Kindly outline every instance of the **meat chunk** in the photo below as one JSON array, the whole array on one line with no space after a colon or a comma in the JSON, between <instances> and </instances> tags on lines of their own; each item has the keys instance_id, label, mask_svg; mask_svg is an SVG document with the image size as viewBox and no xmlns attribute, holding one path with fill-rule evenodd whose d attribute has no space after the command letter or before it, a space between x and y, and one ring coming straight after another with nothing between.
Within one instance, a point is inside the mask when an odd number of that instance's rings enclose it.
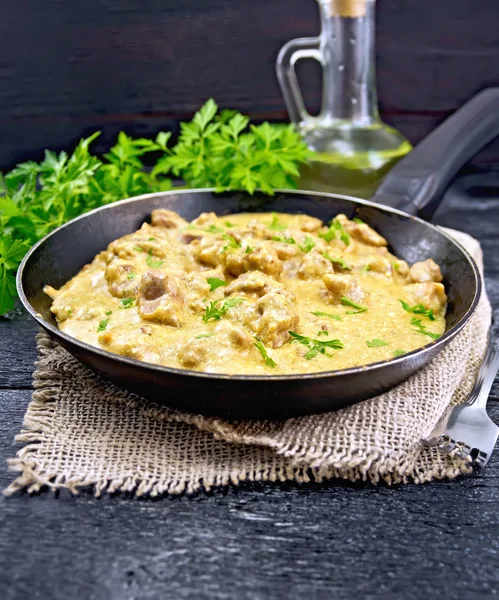
<instances>
[{"instance_id":1,"label":"meat chunk","mask_svg":"<svg viewBox=\"0 0 499 600\"><path fill-rule=\"evenodd\" d=\"M342 296L345 296L355 302L361 302L366 298L366 294L352 275L336 274L325 274L322 279L329 292L329 296L332 302L339 305Z\"/></svg>"},{"instance_id":2,"label":"meat chunk","mask_svg":"<svg viewBox=\"0 0 499 600\"><path fill-rule=\"evenodd\" d=\"M443 279L440 268L431 258L424 261L415 263L410 269L409 272L411 280L416 283L421 283L431 281L440 283Z\"/></svg>"},{"instance_id":3,"label":"meat chunk","mask_svg":"<svg viewBox=\"0 0 499 600\"><path fill-rule=\"evenodd\" d=\"M201 369L208 356L212 344L210 338L198 338L194 337L189 339L181 345L178 351L178 360L184 367L194 369Z\"/></svg>"},{"instance_id":4,"label":"meat chunk","mask_svg":"<svg viewBox=\"0 0 499 600\"><path fill-rule=\"evenodd\" d=\"M191 309L197 312L204 312L207 301L207 297L210 292L211 288L207 280L209 278L213 278L224 279L220 270L211 270L209 271L188 273L185 277L186 290L185 297L185 304Z\"/></svg>"},{"instance_id":5,"label":"meat chunk","mask_svg":"<svg viewBox=\"0 0 499 600\"><path fill-rule=\"evenodd\" d=\"M403 277L407 277L409 274L409 266L407 262L403 260L397 260L393 263L393 267L394 271L400 276Z\"/></svg>"},{"instance_id":6,"label":"meat chunk","mask_svg":"<svg viewBox=\"0 0 499 600\"><path fill-rule=\"evenodd\" d=\"M214 332L217 342L230 346L237 350L249 349L253 346L254 341L251 335L240 326L230 321L222 321L215 327Z\"/></svg>"},{"instance_id":7,"label":"meat chunk","mask_svg":"<svg viewBox=\"0 0 499 600\"><path fill-rule=\"evenodd\" d=\"M109 291L114 297L121 298L135 296L137 291L139 279L136 274L135 267L131 264L118 258L113 258L106 267L105 272L105 278L107 282Z\"/></svg>"},{"instance_id":8,"label":"meat chunk","mask_svg":"<svg viewBox=\"0 0 499 600\"><path fill-rule=\"evenodd\" d=\"M379 234L367 224L363 223L359 223L350 220L343 214L339 214L336 218L343 226L346 231L355 239L368 245L379 247L388 245L386 239Z\"/></svg>"},{"instance_id":9,"label":"meat chunk","mask_svg":"<svg viewBox=\"0 0 499 600\"><path fill-rule=\"evenodd\" d=\"M323 223L320 219L306 215L298 215L296 218L296 223L292 224L298 227L302 231L310 233L314 233L318 232L323 225Z\"/></svg>"},{"instance_id":10,"label":"meat chunk","mask_svg":"<svg viewBox=\"0 0 499 600\"><path fill-rule=\"evenodd\" d=\"M211 236L207 236L199 240L194 240L190 245L194 258L203 264L215 267L222 263L223 259L223 254L222 250L226 243L226 242L218 238Z\"/></svg>"},{"instance_id":11,"label":"meat chunk","mask_svg":"<svg viewBox=\"0 0 499 600\"><path fill-rule=\"evenodd\" d=\"M373 272L382 274L388 277L392 276L392 265L389 259L385 257L377 255L370 259L368 263L369 267L369 270Z\"/></svg>"},{"instance_id":12,"label":"meat chunk","mask_svg":"<svg viewBox=\"0 0 499 600\"><path fill-rule=\"evenodd\" d=\"M225 295L228 296L243 292L249 294L256 294L260 297L269 292L279 290L285 292L287 291L284 285L281 284L271 277L259 271L252 271L245 273L228 285L224 290Z\"/></svg>"},{"instance_id":13,"label":"meat chunk","mask_svg":"<svg viewBox=\"0 0 499 600\"><path fill-rule=\"evenodd\" d=\"M331 261L323 256L320 252L314 250L304 255L301 265L298 270L297 274L300 279L313 279L322 278L324 274L333 272L333 266Z\"/></svg>"},{"instance_id":14,"label":"meat chunk","mask_svg":"<svg viewBox=\"0 0 499 600\"><path fill-rule=\"evenodd\" d=\"M145 271L141 279L138 291L138 310L142 318L148 320L171 326L178 327L183 323L181 319L183 299L180 290L180 286L171 275L162 271L155 270Z\"/></svg>"},{"instance_id":15,"label":"meat chunk","mask_svg":"<svg viewBox=\"0 0 499 600\"><path fill-rule=\"evenodd\" d=\"M165 209L156 209L152 211L151 218L151 223L153 226L166 228L169 229L187 226L188 222L176 213L172 211Z\"/></svg>"},{"instance_id":16,"label":"meat chunk","mask_svg":"<svg viewBox=\"0 0 499 600\"><path fill-rule=\"evenodd\" d=\"M288 330L296 330L299 321L299 317L296 310L296 306L290 296L276 292L271 292L261 297L245 314L244 322L245 326L256 334L265 344L274 348L281 347L289 338Z\"/></svg>"},{"instance_id":17,"label":"meat chunk","mask_svg":"<svg viewBox=\"0 0 499 600\"><path fill-rule=\"evenodd\" d=\"M295 244L291 244L279 242L275 242L273 245L277 255L280 260L288 260L300 254L300 248Z\"/></svg>"},{"instance_id":18,"label":"meat chunk","mask_svg":"<svg viewBox=\"0 0 499 600\"><path fill-rule=\"evenodd\" d=\"M226 272L235 277L236 277L248 271L257 270L272 276L277 276L282 272L283 266L276 253L270 244L261 243L253 249L253 251L248 253L241 248L223 254Z\"/></svg>"},{"instance_id":19,"label":"meat chunk","mask_svg":"<svg viewBox=\"0 0 499 600\"><path fill-rule=\"evenodd\" d=\"M407 293L413 304L422 304L427 309L431 309L436 313L446 306L447 300L444 285L438 282L424 282L411 284L406 286Z\"/></svg>"},{"instance_id":20,"label":"meat chunk","mask_svg":"<svg viewBox=\"0 0 499 600\"><path fill-rule=\"evenodd\" d=\"M218 219L217 215L213 212L208 213L203 211L197 218L192 221L192 225L199 227L204 227L210 224L214 224Z\"/></svg>"}]
</instances>

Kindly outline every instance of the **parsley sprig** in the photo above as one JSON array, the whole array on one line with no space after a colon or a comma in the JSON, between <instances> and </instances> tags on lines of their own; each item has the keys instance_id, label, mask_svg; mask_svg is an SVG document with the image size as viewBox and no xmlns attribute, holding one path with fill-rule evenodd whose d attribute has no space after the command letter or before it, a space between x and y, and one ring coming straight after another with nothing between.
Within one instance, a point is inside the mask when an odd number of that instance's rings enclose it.
<instances>
[{"instance_id":1,"label":"parsley sprig","mask_svg":"<svg viewBox=\"0 0 499 600\"><path fill-rule=\"evenodd\" d=\"M291 341L296 341L308 347L309 351L305 355L305 359L309 360L315 357L320 353L329 357L333 356L325 351L329 348L342 349L344 346L341 341L336 339L324 341L320 340L316 340L296 333L292 331L288 331L289 335L293 338Z\"/></svg>"},{"instance_id":2,"label":"parsley sprig","mask_svg":"<svg viewBox=\"0 0 499 600\"><path fill-rule=\"evenodd\" d=\"M342 305L351 307L355 309L354 311L347 311L346 314L360 314L365 312L369 309L368 308L356 303L352 301L348 298L344 296L342 296L340 300L340 301Z\"/></svg>"},{"instance_id":3,"label":"parsley sprig","mask_svg":"<svg viewBox=\"0 0 499 600\"><path fill-rule=\"evenodd\" d=\"M234 111L219 111L215 102L210 98L194 116L191 122L181 123L181 133L175 145L169 145L171 132L159 132L155 139L133 138L121 131L114 146L102 158L91 155L90 146L99 135L99 131L79 142L72 154L46 151L44 159L39 163L31 161L20 164L0 179L0 314L4 314L13 308L16 295L15 274L22 258L31 245L58 226L92 209L129 197L172 189L171 175L182 178L188 188L214 187L218 190L244 190L252 194L258 187L271 196L276 188L295 188L300 164L307 162L313 155L292 125L262 123L257 126L250 125L248 117ZM146 154L149 161L157 159L152 169L144 168Z\"/></svg>"},{"instance_id":4,"label":"parsley sprig","mask_svg":"<svg viewBox=\"0 0 499 600\"><path fill-rule=\"evenodd\" d=\"M415 327L414 331L425 335L429 337L434 340L439 339L442 335L428 331L427 332L426 326L422 325L422 320L417 318L413 317L411 321L411 325Z\"/></svg>"},{"instance_id":5,"label":"parsley sprig","mask_svg":"<svg viewBox=\"0 0 499 600\"><path fill-rule=\"evenodd\" d=\"M345 259L332 257L328 252L324 252L323 255L326 259L330 260L333 264L338 264L339 267L344 270L350 270L353 268L344 260Z\"/></svg>"},{"instance_id":6,"label":"parsley sprig","mask_svg":"<svg viewBox=\"0 0 499 600\"><path fill-rule=\"evenodd\" d=\"M319 237L323 238L327 242L337 239L341 240L346 246L350 246L350 236L344 228L341 222L340 222L336 216L330 223L328 229L325 233L319 233Z\"/></svg>"},{"instance_id":7,"label":"parsley sprig","mask_svg":"<svg viewBox=\"0 0 499 600\"><path fill-rule=\"evenodd\" d=\"M277 363L269 356L267 351L263 343L258 337L254 336L255 340L254 345L259 351L266 365L274 369L277 365Z\"/></svg>"},{"instance_id":8,"label":"parsley sprig","mask_svg":"<svg viewBox=\"0 0 499 600\"><path fill-rule=\"evenodd\" d=\"M435 317L432 309L427 309L421 304L417 304L411 307L411 306L402 300L399 299L403 309L408 312L413 314L420 315L427 317L429 320L434 321Z\"/></svg>"},{"instance_id":9,"label":"parsley sprig","mask_svg":"<svg viewBox=\"0 0 499 600\"><path fill-rule=\"evenodd\" d=\"M210 291L213 291L220 287L228 285L227 284L227 282L219 278L207 278L207 282L210 286Z\"/></svg>"},{"instance_id":10,"label":"parsley sprig","mask_svg":"<svg viewBox=\"0 0 499 600\"><path fill-rule=\"evenodd\" d=\"M312 314L316 316L321 316L328 317L335 320L340 321L342 320L341 316L332 313L328 313L320 311L314 311L310 314Z\"/></svg>"},{"instance_id":11,"label":"parsley sprig","mask_svg":"<svg viewBox=\"0 0 499 600\"><path fill-rule=\"evenodd\" d=\"M226 300L220 305L220 300L212 301L208 304L205 309L205 313L202 318L206 324L210 319L219 320L227 313L229 309L234 307L243 302L243 298L233 298Z\"/></svg>"}]
</instances>

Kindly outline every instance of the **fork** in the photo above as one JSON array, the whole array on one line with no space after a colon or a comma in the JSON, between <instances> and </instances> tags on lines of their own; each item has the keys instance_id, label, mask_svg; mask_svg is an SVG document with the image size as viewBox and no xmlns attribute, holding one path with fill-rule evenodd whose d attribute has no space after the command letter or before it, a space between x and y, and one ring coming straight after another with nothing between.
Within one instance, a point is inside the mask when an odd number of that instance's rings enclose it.
<instances>
[{"instance_id":1,"label":"fork","mask_svg":"<svg viewBox=\"0 0 499 600\"><path fill-rule=\"evenodd\" d=\"M499 428L488 416L486 410L486 403L499 366L499 340L491 333L484 358L472 390L466 402L450 408L444 415L431 437L425 440L426 445L438 447L447 453L452 452L463 458L470 457L473 465L481 468L485 467L489 460L499 435Z\"/></svg>"}]
</instances>

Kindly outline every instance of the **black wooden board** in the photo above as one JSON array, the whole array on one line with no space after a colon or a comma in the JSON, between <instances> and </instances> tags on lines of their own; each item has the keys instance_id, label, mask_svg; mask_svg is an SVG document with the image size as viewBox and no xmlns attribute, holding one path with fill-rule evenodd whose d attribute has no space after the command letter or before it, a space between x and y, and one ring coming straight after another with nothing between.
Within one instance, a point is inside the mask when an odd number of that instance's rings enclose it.
<instances>
[{"instance_id":1,"label":"black wooden board","mask_svg":"<svg viewBox=\"0 0 499 600\"><path fill-rule=\"evenodd\" d=\"M0 11L0 170L21 160L40 157L44 148L69 149L83 135L102 129L102 137L95 145L97 152L107 148L120 128L133 135L151 135L164 128L176 130L179 119L187 118L209 97L213 97L223 106L248 112L255 120L284 120L288 118L275 75L275 62L280 47L290 39L319 34L318 11L315 0L87 0L83 2L52 0L3 0ZM384 0L377 2L377 62L379 98L383 116L416 143L447 115L482 88L499 84L499 4L494 0ZM320 100L318 69L308 66L299 67L308 107L316 111ZM499 160L499 144L495 144L482 158Z\"/></svg>"},{"instance_id":2,"label":"black wooden board","mask_svg":"<svg viewBox=\"0 0 499 600\"><path fill-rule=\"evenodd\" d=\"M499 450L483 472L456 481L388 487L338 482L310 485L247 484L189 497L166 497L158 500L138 499L125 495L95 499L89 491L73 497L65 491L56 495L46 492L30 498L26 493L0 499L0 598L8 600L42 599L127 600L178 598L214 599L350 598L431 600L442 596L450 600L497 598L499 588ZM14 476L6 470L5 458L15 454L14 435L19 431L29 398L36 329L21 311L0 323L0 486L5 487ZM484 247L488 290L495 309L499 309L499 241L496 230L499 219L499 181L496 174L480 174L459 179L436 218L437 223L457 227L478 236ZM499 387L497 379L489 405L489 414L499 423Z\"/></svg>"}]
</instances>

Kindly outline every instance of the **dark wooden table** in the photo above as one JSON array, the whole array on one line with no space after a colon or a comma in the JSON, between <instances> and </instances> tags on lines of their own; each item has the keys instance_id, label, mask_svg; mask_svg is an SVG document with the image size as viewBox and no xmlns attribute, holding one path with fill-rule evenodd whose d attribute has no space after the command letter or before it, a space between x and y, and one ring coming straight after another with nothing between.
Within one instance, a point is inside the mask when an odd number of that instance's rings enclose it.
<instances>
[{"instance_id":1,"label":"dark wooden table","mask_svg":"<svg viewBox=\"0 0 499 600\"><path fill-rule=\"evenodd\" d=\"M0 499L0 597L5 600L44 599L70 599L261 598L403 598L430 600L445 595L445 599L496 598L499 593L499 450L484 472L456 481L394 487L330 483L318 485L255 484L219 490L209 494L153 500L119 496L96 499L87 491L74 498L68 493L42 493L32 498L25 494ZM13 438L20 428L29 399L36 327L20 310L0 324L0 456L0 486L5 487L14 475L7 471L4 458L14 455ZM499 309L499 171L462 175L452 187L435 221L467 231L482 242L485 254L487 288L494 307ZM499 423L499 388L497 380L489 407L489 414Z\"/></svg>"}]
</instances>

